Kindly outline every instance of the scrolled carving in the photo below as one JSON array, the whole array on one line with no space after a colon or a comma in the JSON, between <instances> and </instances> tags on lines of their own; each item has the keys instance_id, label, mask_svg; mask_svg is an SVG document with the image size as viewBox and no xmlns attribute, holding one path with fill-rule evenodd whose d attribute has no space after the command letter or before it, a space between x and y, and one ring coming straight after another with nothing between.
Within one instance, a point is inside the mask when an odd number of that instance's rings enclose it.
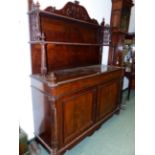
<instances>
[{"instance_id":1,"label":"scrolled carving","mask_svg":"<svg viewBox=\"0 0 155 155\"><path fill-rule=\"evenodd\" d=\"M70 17L76 19L82 20L90 23L97 24L99 23L94 19L91 19L88 14L86 10L83 6L79 5L79 2L77 1L73 2L75 3L69 2L63 7L63 8L59 10L53 9L55 7L51 7L51 6L46 8L45 11L54 13L56 14L65 16Z\"/></svg>"}]
</instances>

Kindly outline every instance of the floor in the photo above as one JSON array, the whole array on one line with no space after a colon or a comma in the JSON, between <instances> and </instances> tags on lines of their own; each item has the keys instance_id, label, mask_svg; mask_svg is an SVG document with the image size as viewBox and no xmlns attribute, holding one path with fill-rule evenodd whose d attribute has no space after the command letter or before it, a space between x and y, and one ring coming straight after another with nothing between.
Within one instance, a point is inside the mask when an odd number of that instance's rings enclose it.
<instances>
[{"instance_id":1,"label":"floor","mask_svg":"<svg viewBox=\"0 0 155 155\"><path fill-rule=\"evenodd\" d=\"M123 94L123 104L125 104L119 115L115 115L102 125L102 127L98 130L91 136L86 138L81 142L70 150L65 153L64 155L134 155L135 153L135 102L135 95L134 91L131 92L130 101L126 100L127 93L126 90ZM39 155L48 155L47 151L41 146L41 154Z\"/></svg>"}]
</instances>

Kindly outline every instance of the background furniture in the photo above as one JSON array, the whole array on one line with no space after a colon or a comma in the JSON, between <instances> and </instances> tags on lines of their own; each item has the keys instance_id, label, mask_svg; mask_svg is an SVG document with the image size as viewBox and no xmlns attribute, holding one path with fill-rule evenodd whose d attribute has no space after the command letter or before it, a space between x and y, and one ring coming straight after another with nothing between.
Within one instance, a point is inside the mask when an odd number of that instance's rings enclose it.
<instances>
[{"instance_id":1,"label":"background furniture","mask_svg":"<svg viewBox=\"0 0 155 155\"><path fill-rule=\"evenodd\" d=\"M124 52L125 53L124 56L123 64L125 68L125 77L127 77L129 81L128 92L128 98L129 100L130 96L131 89L134 89L135 87L135 34L133 33L129 33L131 34L127 34L125 37L124 45L126 48Z\"/></svg>"},{"instance_id":2,"label":"background furniture","mask_svg":"<svg viewBox=\"0 0 155 155\"><path fill-rule=\"evenodd\" d=\"M112 4L111 21L110 25L111 31L111 44L109 50L108 64L111 65L117 66L121 66L125 68L125 78L126 76L129 81L128 90L128 99L129 99L131 88L133 88L135 76L135 70L134 72L135 64L135 60L134 55L131 55L131 49L127 48L129 49L124 48L128 45L126 42L130 37L130 41L133 41L134 39L134 34L128 34L128 31L130 16L132 6L134 5L132 0L112 0ZM128 52L129 57L128 62L124 62L126 61L125 59Z\"/></svg>"},{"instance_id":3,"label":"background furniture","mask_svg":"<svg viewBox=\"0 0 155 155\"><path fill-rule=\"evenodd\" d=\"M127 35L128 31L129 22L130 18L131 7L133 6L133 1L131 0L112 0L112 5L111 20L110 24L111 30L111 48L109 48L109 53L108 64L120 66L122 66L123 62L122 61L122 53L117 46L122 45L124 45L125 36Z\"/></svg>"},{"instance_id":4,"label":"background furniture","mask_svg":"<svg viewBox=\"0 0 155 155\"><path fill-rule=\"evenodd\" d=\"M51 152L51 155L58 155L63 154L66 150L70 148L87 136L91 134L107 119L115 113L118 113L120 109L120 103L122 82L122 78L124 73L122 68L109 66L105 66L101 65L102 51L103 41L104 21L103 21L100 26L96 20L90 18L85 8L75 1L75 3L69 2L61 9L57 10L53 7L48 7L44 10L40 10L38 3L34 4L31 0L29 3L30 39L32 70L31 81L32 90L33 110L34 117L35 135L40 142Z\"/></svg>"}]
</instances>

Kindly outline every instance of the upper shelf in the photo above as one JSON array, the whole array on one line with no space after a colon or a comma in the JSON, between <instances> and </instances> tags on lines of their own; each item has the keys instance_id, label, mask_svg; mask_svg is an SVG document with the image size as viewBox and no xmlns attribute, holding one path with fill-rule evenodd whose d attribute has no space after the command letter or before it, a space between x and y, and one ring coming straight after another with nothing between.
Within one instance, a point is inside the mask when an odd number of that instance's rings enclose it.
<instances>
[{"instance_id":1,"label":"upper shelf","mask_svg":"<svg viewBox=\"0 0 155 155\"><path fill-rule=\"evenodd\" d=\"M76 43L68 42L59 42L49 41L45 41L39 40L41 41L31 41L28 43L33 44L49 44L62 45L70 45L75 46L73 45L78 46L109 46L109 44L101 44L103 43L99 44L86 43L82 43L74 42Z\"/></svg>"},{"instance_id":2,"label":"upper shelf","mask_svg":"<svg viewBox=\"0 0 155 155\"><path fill-rule=\"evenodd\" d=\"M57 10L53 7L50 6L43 10L40 10L40 7L38 3L32 3L28 14L29 15L30 31L31 56L32 58L32 73L34 74L39 73L43 73L46 69L46 72L54 71L55 70L71 68L87 66L92 65L96 65L101 64L101 59L103 42L104 30L104 20L100 26L95 19L91 19L88 14L85 8L76 1L75 3L69 2L61 9Z\"/></svg>"},{"instance_id":3,"label":"upper shelf","mask_svg":"<svg viewBox=\"0 0 155 155\"><path fill-rule=\"evenodd\" d=\"M63 8L59 10L55 9L55 7L49 6L45 9L44 10L40 10L40 4L38 3L35 4L32 2L29 12L28 11L30 23L31 39L30 43L34 44L39 42L33 42L36 41L41 41L41 36L44 32L46 43L61 44L61 43L67 45L89 45L87 44L98 46L102 43L102 40L100 36L103 36L104 24L104 19L100 25L98 24L97 20L93 19L91 19L87 12L87 10L76 1L74 3L70 2L67 3ZM91 42L88 42L87 36L89 36L89 41ZM86 35L81 35L84 33ZM94 34L91 33L93 32Z\"/></svg>"}]
</instances>

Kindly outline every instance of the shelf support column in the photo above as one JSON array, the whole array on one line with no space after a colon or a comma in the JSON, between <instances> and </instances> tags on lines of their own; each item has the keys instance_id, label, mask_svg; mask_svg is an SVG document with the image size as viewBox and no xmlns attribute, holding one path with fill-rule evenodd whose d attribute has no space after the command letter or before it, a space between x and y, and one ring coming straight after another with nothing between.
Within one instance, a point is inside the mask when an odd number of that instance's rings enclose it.
<instances>
[{"instance_id":1,"label":"shelf support column","mask_svg":"<svg viewBox=\"0 0 155 155\"><path fill-rule=\"evenodd\" d=\"M41 49L41 73L44 77L47 73L47 65L46 58L46 54L45 43L46 45L45 41L45 37L44 33L42 33L41 38L41 43L40 41Z\"/></svg>"}]
</instances>

